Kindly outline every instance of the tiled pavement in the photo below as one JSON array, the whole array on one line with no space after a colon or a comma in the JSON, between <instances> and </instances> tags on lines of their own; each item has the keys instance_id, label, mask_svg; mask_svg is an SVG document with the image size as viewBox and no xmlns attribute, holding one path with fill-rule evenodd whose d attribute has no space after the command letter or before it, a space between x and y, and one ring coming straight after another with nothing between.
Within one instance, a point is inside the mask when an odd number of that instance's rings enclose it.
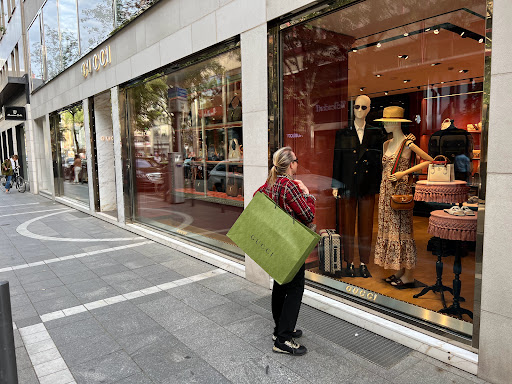
<instances>
[{"instance_id":1,"label":"tiled pavement","mask_svg":"<svg viewBox=\"0 0 512 384\"><path fill-rule=\"evenodd\" d=\"M0 280L8 280L10 284L19 380L21 384L114 383L354 383L484 383L476 377L414 351L389 369L385 369L315 334L315 329L306 329L302 341L310 350L303 358L273 354L271 337L272 327L271 314L253 302L269 295L270 291L210 265L156 243L142 239L134 240L134 235L115 226L30 193L20 194L13 191L10 195L0 194ZM23 222L42 216L26 228L32 235L21 235L16 230ZM61 238L90 239L86 242L41 240L37 235ZM103 241L110 238L119 239L111 242Z\"/></svg>"}]
</instances>

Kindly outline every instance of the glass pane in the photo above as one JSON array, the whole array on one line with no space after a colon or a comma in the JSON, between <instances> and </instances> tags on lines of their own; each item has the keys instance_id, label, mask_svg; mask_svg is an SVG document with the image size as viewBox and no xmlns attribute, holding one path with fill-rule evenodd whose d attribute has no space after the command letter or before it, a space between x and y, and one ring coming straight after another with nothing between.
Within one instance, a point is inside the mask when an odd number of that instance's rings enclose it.
<instances>
[{"instance_id":1,"label":"glass pane","mask_svg":"<svg viewBox=\"0 0 512 384\"><path fill-rule=\"evenodd\" d=\"M59 11L60 25L63 68L67 68L79 59L78 42L78 32L77 9L76 0L59 0Z\"/></svg>"},{"instance_id":2,"label":"glass pane","mask_svg":"<svg viewBox=\"0 0 512 384\"><path fill-rule=\"evenodd\" d=\"M311 277L328 285L378 303L436 322L470 335L472 318L465 314L462 322L437 312L457 301L451 292L456 251L462 253L461 296L467 300L459 304L468 311L474 309L476 214L480 184L479 168L484 66L486 1L482 0L428 1L400 1L383 13L378 0L369 0L282 30L282 43L284 144L292 147L300 161L297 178L303 181L317 198L316 224L318 229L335 229L340 236L341 251L337 253L329 248L314 252L306 262ZM430 160L438 154L447 155L455 176L435 185L427 174ZM391 207L391 195L414 195L416 200L414 210L396 210ZM405 148L397 164L399 183L389 178L398 156L400 145L410 132L415 136L414 145ZM462 238L455 235L457 224L448 224L455 217L475 229ZM435 285L436 279L441 279L446 288L445 301L435 292L438 286L422 293L423 288ZM461 217L443 211L459 205L466 207ZM446 265L439 276L435 273L438 257ZM440 230L439 222L453 226L453 232Z\"/></svg>"},{"instance_id":3,"label":"glass pane","mask_svg":"<svg viewBox=\"0 0 512 384\"><path fill-rule=\"evenodd\" d=\"M30 68L31 72L30 74L32 85L32 89L39 87L43 83L42 58L42 48L41 41L40 20L38 15L29 30L30 56Z\"/></svg>"},{"instance_id":4,"label":"glass pane","mask_svg":"<svg viewBox=\"0 0 512 384\"><path fill-rule=\"evenodd\" d=\"M52 78L62 71L62 66L60 46L59 26L56 0L48 0L43 8L44 35L46 50L46 64L48 79Z\"/></svg>"},{"instance_id":5,"label":"glass pane","mask_svg":"<svg viewBox=\"0 0 512 384\"><path fill-rule=\"evenodd\" d=\"M243 210L243 162L241 73L240 50L237 49L165 76L154 79L129 89L127 93L127 100L129 111L129 124L135 150L135 219L177 232L183 235L241 253L225 235Z\"/></svg>"},{"instance_id":6,"label":"glass pane","mask_svg":"<svg viewBox=\"0 0 512 384\"><path fill-rule=\"evenodd\" d=\"M83 110L81 105L71 106L60 112L55 113L50 115L50 123L52 131L52 152L54 164L54 170L56 194L61 195L89 204L89 195L87 165L85 129L83 117Z\"/></svg>"},{"instance_id":7,"label":"glass pane","mask_svg":"<svg viewBox=\"0 0 512 384\"><path fill-rule=\"evenodd\" d=\"M128 21L135 16L151 6L156 0L116 0L116 27Z\"/></svg>"},{"instance_id":8,"label":"glass pane","mask_svg":"<svg viewBox=\"0 0 512 384\"><path fill-rule=\"evenodd\" d=\"M110 0L79 0L78 6L79 10L80 42L81 40L81 55L83 56L106 39L114 27L113 2Z\"/></svg>"}]
</instances>

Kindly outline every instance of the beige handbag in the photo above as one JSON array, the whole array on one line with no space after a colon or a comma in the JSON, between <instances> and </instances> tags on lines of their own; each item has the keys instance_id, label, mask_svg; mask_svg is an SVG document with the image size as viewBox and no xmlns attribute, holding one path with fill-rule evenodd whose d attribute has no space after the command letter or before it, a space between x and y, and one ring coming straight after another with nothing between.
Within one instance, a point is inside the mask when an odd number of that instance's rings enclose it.
<instances>
[{"instance_id":1,"label":"beige handbag","mask_svg":"<svg viewBox=\"0 0 512 384\"><path fill-rule=\"evenodd\" d=\"M441 130L444 130L448 128L448 126L449 128L451 124L451 120L450 118L446 118L446 120L445 118L441 125Z\"/></svg>"},{"instance_id":2,"label":"beige handbag","mask_svg":"<svg viewBox=\"0 0 512 384\"><path fill-rule=\"evenodd\" d=\"M430 182L452 182L455 180L454 171L454 164L449 164L449 160L443 155L435 156L433 163L429 164L428 171L428 175L427 180ZM441 158L445 160L438 160L436 159Z\"/></svg>"}]
</instances>

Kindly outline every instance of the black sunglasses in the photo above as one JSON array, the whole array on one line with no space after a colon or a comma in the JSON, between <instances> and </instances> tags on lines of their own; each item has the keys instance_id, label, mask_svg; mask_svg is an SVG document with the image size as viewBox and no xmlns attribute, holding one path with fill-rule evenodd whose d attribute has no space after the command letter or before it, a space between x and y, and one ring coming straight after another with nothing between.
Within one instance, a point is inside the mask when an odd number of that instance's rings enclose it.
<instances>
[{"instance_id":1,"label":"black sunglasses","mask_svg":"<svg viewBox=\"0 0 512 384\"><path fill-rule=\"evenodd\" d=\"M292 163L295 162L298 164L299 161L297 157L296 159L292 160Z\"/></svg>"},{"instance_id":2,"label":"black sunglasses","mask_svg":"<svg viewBox=\"0 0 512 384\"><path fill-rule=\"evenodd\" d=\"M364 106L356 105L355 104L354 109L358 110L360 107L363 111L365 110L369 107L362 105Z\"/></svg>"}]
</instances>

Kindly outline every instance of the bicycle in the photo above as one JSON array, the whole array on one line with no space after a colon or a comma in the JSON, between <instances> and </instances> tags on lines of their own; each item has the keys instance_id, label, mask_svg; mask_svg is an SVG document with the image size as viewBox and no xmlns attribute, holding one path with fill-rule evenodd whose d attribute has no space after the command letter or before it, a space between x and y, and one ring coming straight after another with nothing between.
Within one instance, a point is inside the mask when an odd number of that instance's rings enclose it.
<instances>
[{"instance_id":1,"label":"bicycle","mask_svg":"<svg viewBox=\"0 0 512 384\"><path fill-rule=\"evenodd\" d=\"M14 173L11 180L11 188L14 187L19 191L17 192L24 193L26 190L26 186L24 178L19 174L19 167L14 168ZM6 177L2 175L2 185L5 186L6 184Z\"/></svg>"}]
</instances>

